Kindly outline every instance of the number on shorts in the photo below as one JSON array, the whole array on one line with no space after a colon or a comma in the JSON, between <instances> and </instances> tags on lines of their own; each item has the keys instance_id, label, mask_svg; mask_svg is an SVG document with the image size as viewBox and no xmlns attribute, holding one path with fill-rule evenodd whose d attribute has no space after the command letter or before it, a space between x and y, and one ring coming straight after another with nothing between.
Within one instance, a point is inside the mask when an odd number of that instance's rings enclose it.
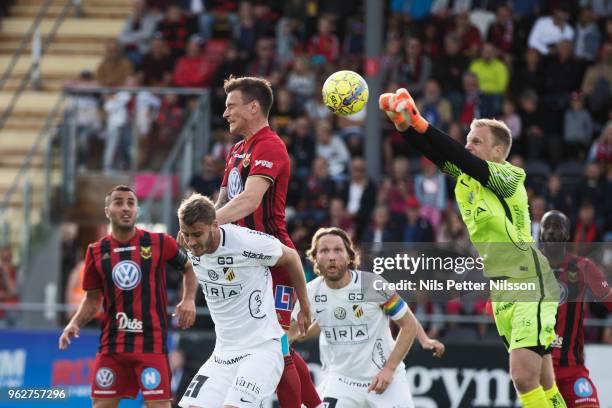
<instances>
[{"instance_id":1,"label":"number on shorts","mask_svg":"<svg viewBox=\"0 0 612 408\"><path fill-rule=\"evenodd\" d=\"M184 395L184 396L193 398L197 398L198 395L201 389L201 388L208 378L208 377L201 375L197 375L192 381L188 387Z\"/></svg>"},{"instance_id":2,"label":"number on shorts","mask_svg":"<svg viewBox=\"0 0 612 408\"><path fill-rule=\"evenodd\" d=\"M325 397L323 401L323 408L335 408L338 401L338 399L329 397Z\"/></svg>"}]
</instances>

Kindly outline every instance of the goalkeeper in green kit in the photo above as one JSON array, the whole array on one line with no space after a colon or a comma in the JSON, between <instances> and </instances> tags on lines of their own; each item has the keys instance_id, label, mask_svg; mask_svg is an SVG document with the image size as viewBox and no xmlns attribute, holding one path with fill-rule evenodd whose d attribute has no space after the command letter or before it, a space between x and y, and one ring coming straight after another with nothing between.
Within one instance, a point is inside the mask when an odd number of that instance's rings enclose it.
<instances>
[{"instance_id":1,"label":"goalkeeper in green kit","mask_svg":"<svg viewBox=\"0 0 612 408\"><path fill-rule=\"evenodd\" d=\"M536 290L524 292L514 291L491 291L492 307L497 328L509 352L510 374L523 406L529 408L567 407L554 381L553 365L549 347L554 338L555 319L558 302L558 286L546 259L535 247L531 234L527 195L524 185L525 171L506 162L512 141L511 132L503 122L491 119L477 119L472 122L465 147L440 130L430 125L420 114L410 94L403 88L394 93L380 95L379 105L410 144L445 172L456 178L455 195L462 218L467 227L472 242L484 261L484 275L491 279L516 283L532 283Z\"/></svg>"}]
</instances>

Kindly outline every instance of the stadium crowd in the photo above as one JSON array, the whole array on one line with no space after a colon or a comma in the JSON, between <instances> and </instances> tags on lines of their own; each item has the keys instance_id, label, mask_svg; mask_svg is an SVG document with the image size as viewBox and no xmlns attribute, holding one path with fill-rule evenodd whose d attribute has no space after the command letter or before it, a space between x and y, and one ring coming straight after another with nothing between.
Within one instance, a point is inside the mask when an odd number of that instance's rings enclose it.
<instances>
[{"instance_id":1,"label":"stadium crowd","mask_svg":"<svg viewBox=\"0 0 612 408\"><path fill-rule=\"evenodd\" d=\"M383 121L383 177L377 181L368 176L364 156L364 111L350 117L335 117L321 102L321 85L328 75L342 68L363 72L365 37L363 2L302 0L264 1L202 0L198 1L133 0L133 10L117 40L108 42L104 59L93 72L83 72L75 84L86 86L210 87L212 94L212 127L215 141L190 185L191 190L216 198L226 155L233 142L221 114L226 106L223 82L230 74L266 77L274 87L275 97L270 126L285 140L293 166L287 201L287 218L292 240L303 254L316 227L339 226L350 232L357 242L454 242L460 246L469 246L469 236L452 201L453 181L415 153L388 121ZM428 1L389 0L385 6L384 50L379 63L386 91L404 86L413 94L424 117L462 143L472 118L493 117L504 119L514 134L511 162L526 169L533 235L536 240L540 218L548 209L560 209L572 219L572 240L578 252L591 242L612 241L612 27L612 5L599 0L573 2L522 0L507 1L495 0ZM130 166L129 148L134 130L139 135L139 169L157 169L178 134L191 106L188 98L140 92L135 99L128 93L117 92L102 99L88 95L73 98L78 114L81 167L97 166L107 171ZM484 314L484 308L461 303L433 304L424 299L416 306L418 314ZM587 339L612 343L612 331L594 330ZM93 157L95 143L105 144L103 156ZM445 329L439 324L428 325L432 337ZM597 307L590 308L594 318L604 316Z\"/></svg>"}]
</instances>

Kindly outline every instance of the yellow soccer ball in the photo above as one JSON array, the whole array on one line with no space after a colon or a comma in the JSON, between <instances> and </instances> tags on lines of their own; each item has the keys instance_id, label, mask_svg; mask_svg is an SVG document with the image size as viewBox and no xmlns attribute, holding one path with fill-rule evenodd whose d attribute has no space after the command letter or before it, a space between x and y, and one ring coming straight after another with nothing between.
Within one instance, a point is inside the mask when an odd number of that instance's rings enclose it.
<instances>
[{"instance_id":1,"label":"yellow soccer ball","mask_svg":"<svg viewBox=\"0 0 612 408\"><path fill-rule=\"evenodd\" d=\"M342 70L334 73L328 77L323 86L322 91L323 102L334 114L344 116L351 115L358 112L363 109L367 102L369 95L368 86L366 82L360 75L355 72L347 70Z\"/></svg>"}]
</instances>

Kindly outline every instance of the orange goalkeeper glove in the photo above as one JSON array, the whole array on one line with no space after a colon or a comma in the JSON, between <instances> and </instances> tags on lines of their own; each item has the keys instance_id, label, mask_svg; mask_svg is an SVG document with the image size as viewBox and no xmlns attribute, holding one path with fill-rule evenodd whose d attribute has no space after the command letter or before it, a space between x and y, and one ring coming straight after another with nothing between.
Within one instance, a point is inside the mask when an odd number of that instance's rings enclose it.
<instances>
[{"instance_id":1,"label":"orange goalkeeper glove","mask_svg":"<svg viewBox=\"0 0 612 408\"><path fill-rule=\"evenodd\" d=\"M379 100L379 105L391 119L395 124L397 129L404 132L410 126L414 127L417 132L424 133L427 129L429 125L427 121L420 114L412 97L406 89L400 88L393 94L382 94Z\"/></svg>"}]
</instances>

